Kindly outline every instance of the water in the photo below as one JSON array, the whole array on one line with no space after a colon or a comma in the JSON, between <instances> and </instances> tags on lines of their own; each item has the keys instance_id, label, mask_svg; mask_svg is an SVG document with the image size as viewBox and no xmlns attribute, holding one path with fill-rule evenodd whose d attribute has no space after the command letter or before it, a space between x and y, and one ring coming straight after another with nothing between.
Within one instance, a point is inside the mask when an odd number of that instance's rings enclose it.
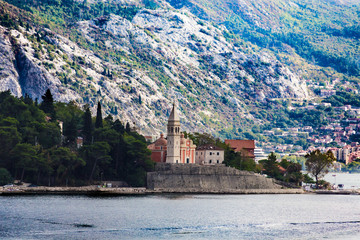
<instances>
[{"instance_id":1,"label":"water","mask_svg":"<svg viewBox=\"0 0 360 240\"><path fill-rule=\"evenodd\" d=\"M334 239L360 239L360 195L323 195L303 194L301 195L156 195L136 197L118 197L100 198L81 196L30 196L0 197L0 239L319 239L323 238Z\"/></svg>"},{"instance_id":2,"label":"water","mask_svg":"<svg viewBox=\"0 0 360 240\"><path fill-rule=\"evenodd\" d=\"M336 185L340 184L344 184L344 189L359 189L360 187L360 174L358 173L348 174L350 173L327 173L329 174L325 175L324 179L332 184L336 184Z\"/></svg>"}]
</instances>

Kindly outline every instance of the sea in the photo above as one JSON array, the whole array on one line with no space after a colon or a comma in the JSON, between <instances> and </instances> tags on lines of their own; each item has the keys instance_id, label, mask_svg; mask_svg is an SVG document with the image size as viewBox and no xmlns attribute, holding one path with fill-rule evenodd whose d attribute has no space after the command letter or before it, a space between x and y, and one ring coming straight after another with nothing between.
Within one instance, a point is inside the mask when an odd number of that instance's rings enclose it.
<instances>
[{"instance_id":1,"label":"sea","mask_svg":"<svg viewBox=\"0 0 360 240\"><path fill-rule=\"evenodd\" d=\"M342 184L344 189L359 189L360 187L360 174L358 173L345 173L341 172L339 173L335 172L331 173L331 172L325 175L324 180L328 181L332 185L336 185Z\"/></svg>"},{"instance_id":2,"label":"sea","mask_svg":"<svg viewBox=\"0 0 360 240\"><path fill-rule=\"evenodd\" d=\"M44 195L38 196L0 196L0 239L360 239L360 195L274 194L245 195L217 194L163 194L159 195L105 197ZM338 175L336 181L341 180Z\"/></svg>"}]
</instances>

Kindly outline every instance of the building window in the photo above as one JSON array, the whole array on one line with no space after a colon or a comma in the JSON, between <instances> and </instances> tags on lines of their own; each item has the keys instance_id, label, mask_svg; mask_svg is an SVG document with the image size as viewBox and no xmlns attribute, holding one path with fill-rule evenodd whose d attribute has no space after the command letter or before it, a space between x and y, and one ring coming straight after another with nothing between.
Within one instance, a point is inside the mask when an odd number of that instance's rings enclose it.
<instances>
[{"instance_id":1,"label":"building window","mask_svg":"<svg viewBox=\"0 0 360 240\"><path fill-rule=\"evenodd\" d=\"M210 155L212 155L212 152L210 152Z\"/></svg>"},{"instance_id":2,"label":"building window","mask_svg":"<svg viewBox=\"0 0 360 240\"><path fill-rule=\"evenodd\" d=\"M196 152L196 155L198 155L198 152Z\"/></svg>"},{"instance_id":3,"label":"building window","mask_svg":"<svg viewBox=\"0 0 360 240\"><path fill-rule=\"evenodd\" d=\"M189 163L189 158L187 158L186 163Z\"/></svg>"},{"instance_id":4,"label":"building window","mask_svg":"<svg viewBox=\"0 0 360 240\"><path fill-rule=\"evenodd\" d=\"M217 163L219 163L219 160L217 160Z\"/></svg>"},{"instance_id":5,"label":"building window","mask_svg":"<svg viewBox=\"0 0 360 240\"><path fill-rule=\"evenodd\" d=\"M219 155L219 152L217 152L217 155Z\"/></svg>"},{"instance_id":6,"label":"building window","mask_svg":"<svg viewBox=\"0 0 360 240\"><path fill-rule=\"evenodd\" d=\"M178 163L178 160L176 160L176 163Z\"/></svg>"},{"instance_id":7,"label":"building window","mask_svg":"<svg viewBox=\"0 0 360 240\"><path fill-rule=\"evenodd\" d=\"M210 165L212 162L212 160L209 160Z\"/></svg>"}]
</instances>

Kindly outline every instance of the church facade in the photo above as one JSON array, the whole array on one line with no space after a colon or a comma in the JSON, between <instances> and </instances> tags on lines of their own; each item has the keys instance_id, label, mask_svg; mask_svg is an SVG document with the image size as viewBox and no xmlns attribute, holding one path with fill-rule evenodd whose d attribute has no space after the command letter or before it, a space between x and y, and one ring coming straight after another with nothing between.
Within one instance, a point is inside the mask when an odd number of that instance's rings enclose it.
<instances>
[{"instance_id":1,"label":"church facade","mask_svg":"<svg viewBox=\"0 0 360 240\"><path fill-rule=\"evenodd\" d=\"M170 115L168 120L167 129L167 139L164 138L163 134L161 134L159 139L158 139L147 147L152 151L151 157L153 161L158 162L163 162L177 164L175 163L191 164L195 164L195 151L196 147L191 140L184 137L180 130L180 119L178 113L177 113L175 104L174 104Z\"/></svg>"}]
</instances>

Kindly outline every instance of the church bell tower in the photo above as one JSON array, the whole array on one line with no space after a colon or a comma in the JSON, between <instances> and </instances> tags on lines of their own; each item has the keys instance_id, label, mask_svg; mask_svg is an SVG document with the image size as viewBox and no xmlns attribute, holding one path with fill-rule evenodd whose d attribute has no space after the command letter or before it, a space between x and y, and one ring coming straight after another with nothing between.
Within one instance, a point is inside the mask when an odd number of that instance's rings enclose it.
<instances>
[{"instance_id":1,"label":"church bell tower","mask_svg":"<svg viewBox=\"0 0 360 240\"><path fill-rule=\"evenodd\" d=\"M177 113L175 104L173 104L173 108L170 115L168 120L167 131L167 152L166 163L180 163L180 136L181 138L180 129L180 119Z\"/></svg>"}]
</instances>

